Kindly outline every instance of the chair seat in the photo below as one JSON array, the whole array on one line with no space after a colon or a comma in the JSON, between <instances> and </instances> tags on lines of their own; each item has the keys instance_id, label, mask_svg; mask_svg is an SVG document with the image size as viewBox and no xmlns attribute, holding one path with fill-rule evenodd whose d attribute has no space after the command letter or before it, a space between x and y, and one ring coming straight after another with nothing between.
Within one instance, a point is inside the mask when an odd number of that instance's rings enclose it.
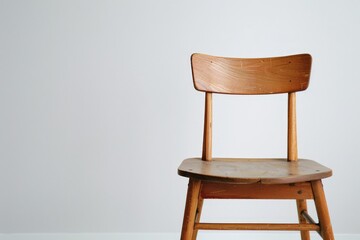
<instances>
[{"instance_id":1,"label":"chair seat","mask_svg":"<svg viewBox=\"0 0 360 240\"><path fill-rule=\"evenodd\" d=\"M260 159L244 158L214 158L210 161L204 161L199 158L189 158L182 162L178 169L178 174L182 176L202 180L219 182L240 183L248 184L252 183L275 184L280 184L301 182L310 181L326 178L332 176L332 170L312 160L300 159L297 161L287 161L287 159L274 159L264 158Z\"/></svg>"}]
</instances>

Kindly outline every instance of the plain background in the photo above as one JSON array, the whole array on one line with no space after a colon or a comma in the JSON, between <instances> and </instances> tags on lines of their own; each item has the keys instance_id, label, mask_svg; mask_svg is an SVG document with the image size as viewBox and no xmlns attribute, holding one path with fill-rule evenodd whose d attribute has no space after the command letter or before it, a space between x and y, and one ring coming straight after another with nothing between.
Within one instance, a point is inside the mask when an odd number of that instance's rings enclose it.
<instances>
[{"instance_id":1,"label":"plain background","mask_svg":"<svg viewBox=\"0 0 360 240\"><path fill-rule=\"evenodd\" d=\"M193 90L189 58L193 52L236 57L264 57L308 52L313 55L313 69L309 90L298 94L298 115L299 157L314 159L334 169L334 176L324 181L335 233L360 234L359 209L360 193L359 169L360 75L359 69L360 39L360 1L168 1L164 0L152 1L8 1L0 0L0 233L53 232L180 232L187 183L187 179L177 176L177 167L184 158L201 155L203 109L203 94ZM214 156L286 157L286 95L252 97L214 96ZM223 205L217 201L206 201L204 219L231 221L270 221L274 215L277 221L296 221L295 202L281 201L227 201Z\"/></svg>"}]
</instances>

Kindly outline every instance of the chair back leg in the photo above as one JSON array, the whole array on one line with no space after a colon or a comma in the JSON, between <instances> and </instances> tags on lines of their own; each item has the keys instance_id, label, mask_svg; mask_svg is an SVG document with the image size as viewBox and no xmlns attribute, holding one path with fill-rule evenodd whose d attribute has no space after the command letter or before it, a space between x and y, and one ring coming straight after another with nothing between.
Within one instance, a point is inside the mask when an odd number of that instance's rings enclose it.
<instances>
[{"instance_id":1,"label":"chair back leg","mask_svg":"<svg viewBox=\"0 0 360 240\"><path fill-rule=\"evenodd\" d=\"M305 211L307 212L307 204L306 199L300 199L296 200L297 205L297 209L298 213L299 223L307 223L307 220L303 217L302 212ZM310 232L308 231L301 231L301 240L310 240Z\"/></svg>"}]
</instances>

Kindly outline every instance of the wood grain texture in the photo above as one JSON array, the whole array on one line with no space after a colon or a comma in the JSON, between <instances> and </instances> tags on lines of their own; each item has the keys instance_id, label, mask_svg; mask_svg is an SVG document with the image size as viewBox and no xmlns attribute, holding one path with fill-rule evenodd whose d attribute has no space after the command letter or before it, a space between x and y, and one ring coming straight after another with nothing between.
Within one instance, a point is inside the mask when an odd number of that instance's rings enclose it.
<instances>
[{"instance_id":1,"label":"wood grain texture","mask_svg":"<svg viewBox=\"0 0 360 240\"><path fill-rule=\"evenodd\" d=\"M315 205L317 213L319 219L320 231L321 235L324 240L334 240L334 236L330 219L330 217L326 200L325 195L323 189L322 181L321 180L311 181L313 192Z\"/></svg>"},{"instance_id":2,"label":"wood grain texture","mask_svg":"<svg viewBox=\"0 0 360 240\"><path fill-rule=\"evenodd\" d=\"M308 87L312 60L310 54L304 54L281 57L249 59L217 57L201 54L192 54L191 61L194 86L197 90L205 92L205 103L203 149L201 158L191 158L184 160L178 169L178 174L185 177L190 177L181 237L182 240L196 240L198 230L275 230L300 231L302 240L310 240L309 231L317 231L326 240L334 240L329 214L321 181L321 179L332 176L332 170L314 161L305 159L298 159L296 120L296 92L304 90ZM286 159L262 158L253 159L245 158L212 158L212 93L235 94L265 94L288 93L288 146ZM299 223L200 223L203 201L210 198L217 199L296 199ZM314 199L319 219L319 225L307 214L307 199Z\"/></svg>"},{"instance_id":3,"label":"wood grain texture","mask_svg":"<svg viewBox=\"0 0 360 240\"><path fill-rule=\"evenodd\" d=\"M301 224L303 223L307 223L307 219L304 217L302 213L305 212L307 212L307 203L305 199L306 198L302 199L298 199L296 200L299 223ZM309 231L301 231L300 236L301 234L301 240L310 240L310 235ZM310 188L312 192L311 184L310 187Z\"/></svg>"},{"instance_id":4,"label":"wood grain texture","mask_svg":"<svg viewBox=\"0 0 360 240\"><path fill-rule=\"evenodd\" d=\"M308 87L311 67L311 56L308 54L304 54L280 57L248 59L244 58L231 58L219 57L201 54L193 54L191 57L193 80L195 88L200 91L216 93L233 94L263 94L284 93L300 91L304 90Z\"/></svg>"},{"instance_id":5,"label":"wood grain texture","mask_svg":"<svg viewBox=\"0 0 360 240\"><path fill-rule=\"evenodd\" d=\"M181 240L192 240L192 235L193 237L195 219L196 215L196 211L198 203L199 196L201 184L201 181L194 179L189 178L189 181L187 195L185 208L183 222L181 236Z\"/></svg>"},{"instance_id":6,"label":"wood grain texture","mask_svg":"<svg viewBox=\"0 0 360 240\"><path fill-rule=\"evenodd\" d=\"M247 184L260 182L264 184L276 184L302 182L320 179L332 176L332 170L314 161L310 160L300 159L297 161L290 162L285 159L266 159L232 158L215 158L211 161L203 161L199 158L191 158L183 161L178 170L178 174L182 176L189 177L201 180L220 182L233 182Z\"/></svg>"},{"instance_id":7,"label":"wood grain texture","mask_svg":"<svg viewBox=\"0 0 360 240\"><path fill-rule=\"evenodd\" d=\"M287 145L288 151L288 161L297 161L298 157L297 141L297 137L296 116L296 93L293 92L288 94L288 141Z\"/></svg>"},{"instance_id":8,"label":"wood grain texture","mask_svg":"<svg viewBox=\"0 0 360 240\"><path fill-rule=\"evenodd\" d=\"M196 229L211 230L265 230L270 231L268 230L281 231L293 231L306 230L317 231L319 230L319 226L314 224L288 224L268 223L214 223L199 223L194 225Z\"/></svg>"},{"instance_id":9,"label":"wood grain texture","mask_svg":"<svg viewBox=\"0 0 360 240\"><path fill-rule=\"evenodd\" d=\"M200 196L205 199L313 199L313 195L311 185L309 182L289 184L263 184L259 183L247 184L231 184L227 183L227 184L215 182L203 182L202 187L200 192Z\"/></svg>"},{"instance_id":10,"label":"wood grain texture","mask_svg":"<svg viewBox=\"0 0 360 240\"><path fill-rule=\"evenodd\" d=\"M195 220L195 224L199 223L200 221L202 210L204 200L199 193L199 197L197 207ZM196 240L198 232L198 229L195 228L193 233L192 240ZM201 189L203 185L204 184L201 184Z\"/></svg>"},{"instance_id":11,"label":"wood grain texture","mask_svg":"<svg viewBox=\"0 0 360 240\"><path fill-rule=\"evenodd\" d=\"M205 96L205 102L204 119L204 123L203 142L203 148L202 159L208 161L212 159L212 93L206 93Z\"/></svg>"}]
</instances>

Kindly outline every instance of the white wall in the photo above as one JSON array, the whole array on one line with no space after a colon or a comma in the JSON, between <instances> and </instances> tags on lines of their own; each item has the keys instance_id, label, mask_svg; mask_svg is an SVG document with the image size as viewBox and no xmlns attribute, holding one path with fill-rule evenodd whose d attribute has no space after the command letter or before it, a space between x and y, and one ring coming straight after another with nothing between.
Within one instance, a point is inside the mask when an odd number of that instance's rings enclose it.
<instances>
[{"instance_id":1,"label":"white wall","mask_svg":"<svg viewBox=\"0 0 360 240\"><path fill-rule=\"evenodd\" d=\"M223 56L259 57L308 52L313 55L313 71L309 90L298 95L299 153L301 157L315 159L334 169L334 177L324 181L335 232L360 234L359 214L360 184L358 175L359 160L360 84L359 60L360 48L360 1L177 1L9 1L0 0L0 233L53 232L180 232L187 180L176 175L176 169L183 158L199 155L201 151L203 95L192 88L189 58L191 53L200 52ZM286 96L247 97L215 96L214 156L283 157L286 152ZM268 220L275 214L278 221L297 220L294 202L230 201L223 207L216 201L208 201L204 219L249 220Z\"/></svg>"}]
</instances>

